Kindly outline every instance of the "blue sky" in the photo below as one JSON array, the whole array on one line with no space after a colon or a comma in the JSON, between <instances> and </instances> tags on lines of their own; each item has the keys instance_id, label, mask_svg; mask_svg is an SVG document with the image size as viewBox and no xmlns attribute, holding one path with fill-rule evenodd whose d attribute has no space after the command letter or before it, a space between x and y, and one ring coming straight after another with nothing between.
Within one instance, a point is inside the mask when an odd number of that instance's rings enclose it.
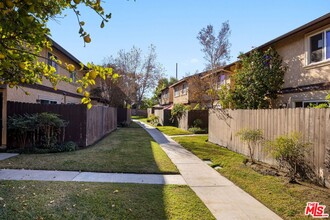
<instances>
[{"instance_id":1,"label":"blue sky","mask_svg":"<svg viewBox=\"0 0 330 220\"><path fill-rule=\"evenodd\" d=\"M199 42L196 37L199 31L211 23L217 31L223 22L228 20L231 28L230 42L231 46L231 62L235 61L240 52L248 52L253 46L258 46L271 40L323 15L330 12L330 0L324 0L203 0L138 0L134 1L120 0L103 0L104 11L112 13L112 18L103 29L99 28L101 20L91 10L81 9L82 20L86 22L86 31L91 34L92 42L85 47L83 45L83 40L79 38L77 21L72 11L64 11L64 18L59 18L49 23L53 39L84 63L91 62L102 64L103 59L111 55L115 56L120 49L129 51L134 45L146 52L150 44L155 44L158 56L158 60L163 66L167 77L175 76L175 63L179 64L179 79L189 73L191 74L204 69L205 63Z\"/></svg>"}]
</instances>

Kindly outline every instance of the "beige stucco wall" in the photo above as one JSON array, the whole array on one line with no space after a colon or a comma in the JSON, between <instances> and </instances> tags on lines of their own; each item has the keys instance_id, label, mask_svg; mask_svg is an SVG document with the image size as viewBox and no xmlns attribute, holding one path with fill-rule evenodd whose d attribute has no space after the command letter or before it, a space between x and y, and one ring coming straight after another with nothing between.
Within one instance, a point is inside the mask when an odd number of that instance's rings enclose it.
<instances>
[{"instance_id":1,"label":"beige stucco wall","mask_svg":"<svg viewBox=\"0 0 330 220\"><path fill-rule=\"evenodd\" d=\"M283 59L284 63L287 63L288 69L284 77L284 83L283 88L287 88L308 85L320 83L330 82L330 60L329 60L314 64L308 64L308 37L316 33L325 29L330 28L330 25L326 25L314 30L307 33L301 33L287 38L277 43L274 47L278 52ZM312 92L307 92L293 93L282 95L275 103L277 104L282 102L290 104L290 102L308 100L324 100L329 91L316 91Z\"/></svg>"},{"instance_id":2,"label":"beige stucco wall","mask_svg":"<svg viewBox=\"0 0 330 220\"><path fill-rule=\"evenodd\" d=\"M81 68L79 64L76 63L70 59L64 54L58 50L54 48L53 47L53 51L48 50L50 49L45 49L41 52L41 56L46 57L48 57L48 52L52 53L55 56L60 60L62 61L64 66L65 66L65 63L74 65L76 70L77 70L77 78L82 77L83 73L80 71L78 70ZM61 82L57 85L57 89L62 90L64 90L68 92L76 93L77 85L76 83L71 83ZM58 73L65 76L70 77L70 72L66 69L60 66L58 66ZM43 85L50 87L52 87L51 83L49 81L45 80L43 80ZM47 61L48 60L39 58L39 61L42 61L47 63Z\"/></svg>"},{"instance_id":3,"label":"beige stucco wall","mask_svg":"<svg viewBox=\"0 0 330 220\"><path fill-rule=\"evenodd\" d=\"M291 87L320 83L330 81L330 60L326 61L315 64L307 64L308 56L308 36L312 35L327 28L330 28L330 25L328 25L306 34L298 34L292 37L286 39L277 44L275 48L281 56L283 60L288 66L288 70L285 75L284 80L285 78L284 88Z\"/></svg>"},{"instance_id":4,"label":"beige stucco wall","mask_svg":"<svg viewBox=\"0 0 330 220\"><path fill-rule=\"evenodd\" d=\"M36 89L22 87L22 88L15 89L17 88L8 88L7 100L10 101L22 102L33 103L37 103L37 99L41 99L55 101L59 104L67 104L71 103L78 104L82 101L80 100L82 99L73 97L62 95L64 94L58 94L50 92L38 90ZM29 92L29 95L26 95L25 92Z\"/></svg>"}]
</instances>

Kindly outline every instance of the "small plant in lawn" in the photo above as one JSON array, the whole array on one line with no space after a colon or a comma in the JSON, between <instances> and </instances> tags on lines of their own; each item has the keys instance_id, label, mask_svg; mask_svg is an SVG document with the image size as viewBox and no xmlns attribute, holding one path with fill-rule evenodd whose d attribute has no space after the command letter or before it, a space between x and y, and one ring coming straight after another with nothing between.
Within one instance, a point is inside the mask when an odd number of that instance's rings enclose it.
<instances>
[{"instance_id":1,"label":"small plant in lawn","mask_svg":"<svg viewBox=\"0 0 330 220\"><path fill-rule=\"evenodd\" d=\"M255 163L254 156L254 151L256 146L259 142L263 140L263 133L261 129L252 129L244 128L246 129L241 129L236 135L240 137L240 140L244 142L248 145L249 153L250 158L252 163Z\"/></svg>"},{"instance_id":2,"label":"small plant in lawn","mask_svg":"<svg viewBox=\"0 0 330 220\"><path fill-rule=\"evenodd\" d=\"M268 141L266 144L268 150L274 157L279 163L280 168L286 168L289 172L289 183L297 183L296 179L298 175L303 179L310 179L314 178L314 173L312 169L306 159L306 155L310 152L311 143L303 142L302 134L297 132L293 132L287 135L282 135L278 137L272 141Z\"/></svg>"}]
</instances>

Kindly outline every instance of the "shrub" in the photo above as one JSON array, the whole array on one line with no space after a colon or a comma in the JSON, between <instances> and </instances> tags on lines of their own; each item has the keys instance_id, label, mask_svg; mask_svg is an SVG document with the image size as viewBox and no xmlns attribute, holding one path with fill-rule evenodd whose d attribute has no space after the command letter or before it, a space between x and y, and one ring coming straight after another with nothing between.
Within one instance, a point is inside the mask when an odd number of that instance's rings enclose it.
<instances>
[{"instance_id":1,"label":"shrub","mask_svg":"<svg viewBox=\"0 0 330 220\"><path fill-rule=\"evenodd\" d=\"M286 168L289 172L289 176L291 184L295 182L298 175L304 179L306 178L311 179L314 177L314 173L312 169L306 159L306 155L310 152L311 143L303 142L301 133L294 132L288 135L283 135L276 138L275 140L267 142L267 147L269 151L279 163L280 168Z\"/></svg>"},{"instance_id":2,"label":"shrub","mask_svg":"<svg viewBox=\"0 0 330 220\"><path fill-rule=\"evenodd\" d=\"M10 136L14 138L22 150L27 146L28 141L33 147L38 147L48 149L53 148L57 143L61 143L64 139L65 129L68 123L60 118L56 114L44 112L45 113L40 113L20 115L16 115L8 118L8 129Z\"/></svg>"},{"instance_id":3,"label":"shrub","mask_svg":"<svg viewBox=\"0 0 330 220\"><path fill-rule=\"evenodd\" d=\"M69 152L74 151L78 149L78 145L74 142L73 141L69 141L69 142L64 143L60 145L59 144L55 150L54 148L55 152Z\"/></svg>"},{"instance_id":4,"label":"shrub","mask_svg":"<svg viewBox=\"0 0 330 220\"><path fill-rule=\"evenodd\" d=\"M197 119L193 121L194 128L195 127L201 127L201 126L203 123L204 122L200 119Z\"/></svg>"},{"instance_id":5,"label":"shrub","mask_svg":"<svg viewBox=\"0 0 330 220\"><path fill-rule=\"evenodd\" d=\"M171 120L174 121L176 119L178 121L182 118L185 113L186 110L190 110L191 109L190 105L189 107L184 105L180 103L178 104L174 104L173 108L171 110Z\"/></svg>"},{"instance_id":6,"label":"shrub","mask_svg":"<svg viewBox=\"0 0 330 220\"><path fill-rule=\"evenodd\" d=\"M240 137L240 140L246 143L247 143L249 151L249 155L252 163L254 163L254 151L257 144L259 142L263 140L263 133L261 129L252 129L244 128L246 129L241 129L236 135Z\"/></svg>"}]
</instances>

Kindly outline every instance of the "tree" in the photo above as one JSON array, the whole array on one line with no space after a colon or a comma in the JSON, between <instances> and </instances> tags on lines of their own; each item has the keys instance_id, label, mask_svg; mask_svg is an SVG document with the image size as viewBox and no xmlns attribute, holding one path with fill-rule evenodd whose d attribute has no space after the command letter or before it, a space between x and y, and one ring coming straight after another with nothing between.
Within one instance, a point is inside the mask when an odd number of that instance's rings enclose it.
<instances>
[{"instance_id":1,"label":"tree","mask_svg":"<svg viewBox=\"0 0 330 220\"><path fill-rule=\"evenodd\" d=\"M123 89L125 93L139 109L143 99L147 93L155 87L158 81L161 77L163 73L163 70L161 66L157 61L157 55L155 50L155 46L151 45L149 48L148 54L144 57L141 49L133 47L129 53L121 49L118 53L118 57L109 59L117 69L124 82Z\"/></svg>"},{"instance_id":2,"label":"tree","mask_svg":"<svg viewBox=\"0 0 330 220\"><path fill-rule=\"evenodd\" d=\"M202 46L201 50L204 54L204 58L207 62L206 65L206 69L208 72L208 76L202 79L198 76L192 78L192 84L202 89L203 93L199 93L197 89L191 94L197 102L202 106L206 106L206 103L208 103L213 107L215 100L219 100L217 89L217 76L216 71L226 64L230 57L230 48L231 44L229 43L230 29L229 22L227 21L222 24L221 28L217 34L216 34L212 25L208 25L204 28L198 33L197 38Z\"/></svg>"},{"instance_id":3,"label":"tree","mask_svg":"<svg viewBox=\"0 0 330 220\"><path fill-rule=\"evenodd\" d=\"M280 90L282 85L284 82L284 74L287 68L286 66L282 64L282 60L278 53L273 48L268 48L266 51L254 50L247 54L242 54L240 57L240 65L233 77L235 83L235 87L233 91L233 104L235 108L244 109L250 109L271 108L271 101L277 98L277 95Z\"/></svg>"},{"instance_id":4,"label":"tree","mask_svg":"<svg viewBox=\"0 0 330 220\"><path fill-rule=\"evenodd\" d=\"M0 46L0 84L8 84L10 88L17 87L23 84L41 84L44 79L49 80L55 89L58 81L71 81L66 77L56 73L56 69L47 63L38 61L38 57L47 60L53 60L71 72L75 71L74 65L63 62L54 58L42 57L40 53L44 47L51 49L51 43L49 39L50 31L47 27L47 22L59 15L66 9L70 9L76 14L79 28L79 33L85 44L91 42L91 37L84 29L85 22L80 20L80 13L78 10L78 5L83 5L89 8L100 16L101 20L101 28L103 28L105 23L111 18L111 14L105 14L104 10L101 5L100 0L73 0L75 1L65 0L53 1L47 0L43 1L21 0L8 0L0 2L0 33L1 37ZM91 107L89 93L85 89L89 86L95 83L95 78L99 77L104 79L108 77L116 78L118 76L113 74L111 69L98 66L89 63L86 68L82 65L81 71L86 73L82 78L76 81L81 85L77 91L84 94L82 102Z\"/></svg>"},{"instance_id":5,"label":"tree","mask_svg":"<svg viewBox=\"0 0 330 220\"><path fill-rule=\"evenodd\" d=\"M258 143L263 140L263 133L261 129L250 129L246 128L241 130L235 134L239 136L241 141L245 142L248 146L249 151L249 155L252 163L255 163L254 156L254 154L255 148Z\"/></svg>"},{"instance_id":6,"label":"tree","mask_svg":"<svg viewBox=\"0 0 330 220\"><path fill-rule=\"evenodd\" d=\"M197 103L200 110L201 109L208 108L210 102L209 91L210 85L208 80L204 78L205 79L202 79L200 74L195 74L189 78L189 87L193 89L190 89L189 92L189 97L192 101L193 102Z\"/></svg>"},{"instance_id":7,"label":"tree","mask_svg":"<svg viewBox=\"0 0 330 220\"><path fill-rule=\"evenodd\" d=\"M206 65L206 70L213 70L218 67L225 66L225 61L229 60L230 56L230 46L231 46L229 42L230 30L229 22L227 21L223 23L222 22L222 26L219 32L215 35L213 25L207 25L207 27L202 29L198 34L197 38L202 46L201 50L204 54L204 59L208 62Z\"/></svg>"}]
</instances>

